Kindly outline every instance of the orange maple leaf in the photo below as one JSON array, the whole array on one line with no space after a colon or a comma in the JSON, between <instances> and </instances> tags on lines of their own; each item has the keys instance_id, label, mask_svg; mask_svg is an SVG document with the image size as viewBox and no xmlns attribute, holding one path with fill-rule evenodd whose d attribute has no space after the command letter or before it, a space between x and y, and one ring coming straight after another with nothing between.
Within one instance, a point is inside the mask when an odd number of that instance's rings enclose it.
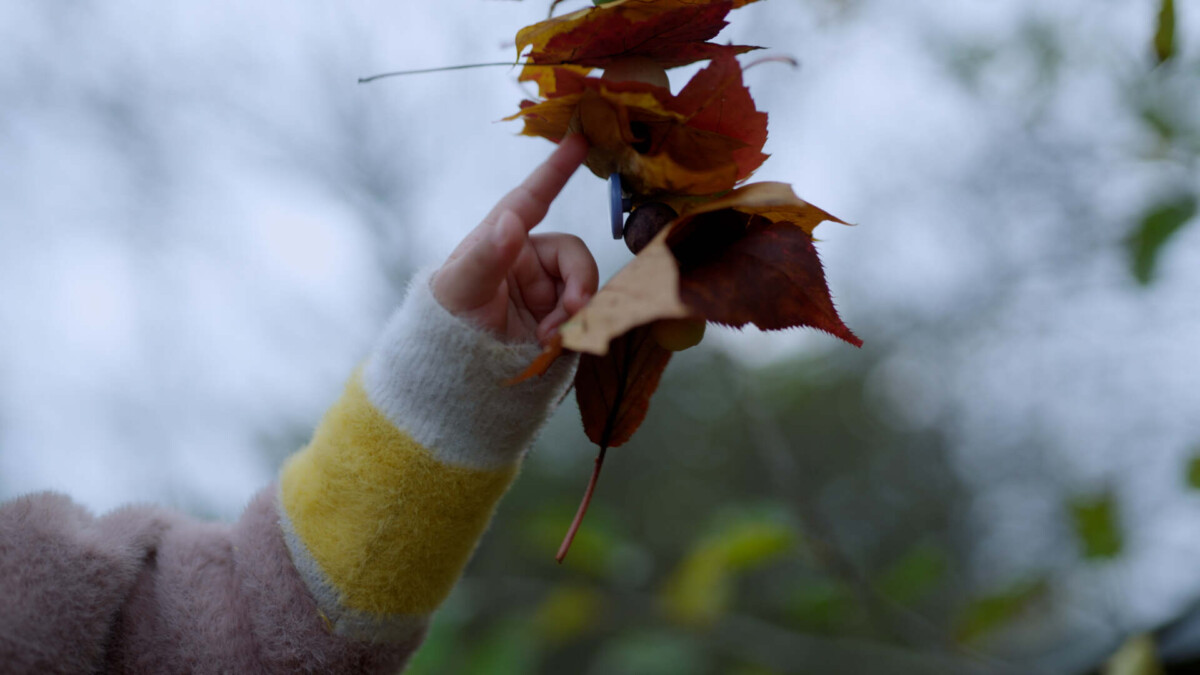
<instances>
[{"instance_id":1,"label":"orange maple leaf","mask_svg":"<svg viewBox=\"0 0 1200 675\"><path fill-rule=\"evenodd\" d=\"M546 77L554 83L551 97L541 102L523 101L520 112L506 119L524 119L523 134L543 137L558 143L571 129L584 134L591 146L586 164L597 175L605 178L618 172L627 190L642 199L660 195L707 195L727 191L752 174L768 156L761 151L767 139L767 115L757 109L742 79L742 68L732 55L716 57L674 96L664 87L634 81L611 81L588 76L577 69L555 68Z\"/></svg>"},{"instance_id":2,"label":"orange maple leaf","mask_svg":"<svg viewBox=\"0 0 1200 675\"><path fill-rule=\"evenodd\" d=\"M666 69L721 56L731 56L759 48L750 46L720 45L709 42L726 24L725 17L731 10L756 0L616 0L600 6L581 10L522 28L515 37L518 57L528 48L525 63L534 65L524 69L519 79L537 81L543 98L549 95L539 71L545 69L539 66L572 64L587 69L595 67L603 68L616 59L638 56L651 59Z\"/></svg>"}]
</instances>

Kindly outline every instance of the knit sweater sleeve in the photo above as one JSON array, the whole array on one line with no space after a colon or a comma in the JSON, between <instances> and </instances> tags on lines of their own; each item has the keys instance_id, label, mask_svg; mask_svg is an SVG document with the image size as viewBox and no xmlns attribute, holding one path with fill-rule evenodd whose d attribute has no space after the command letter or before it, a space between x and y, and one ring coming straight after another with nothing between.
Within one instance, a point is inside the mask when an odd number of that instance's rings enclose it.
<instances>
[{"instance_id":1,"label":"knit sweater sleeve","mask_svg":"<svg viewBox=\"0 0 1200 675\"><path fill-rule=\"evenodd\" d=\"M504 382L523 370L540 350L535 344L507 344L449 314L431 296L428 274L420 274L367 362L351 379L340 401L327 414L309 447L291 458L281 473L279 498L281 521L289 552L332 632L351 638L379 642L402 640L420 631L455 583L491 517L495 505L515 477L520 460L565 387L572 365L565 359L541 379L507 387Z\"/></svg>"},{"instance_id":2,"label":"knit sweater sleeve","mask_svg":"<svg viewBox=\"0 0 1200 675\"><path fill-rule=\"evenodd\" d=\"M234 525L204 523L155 507L127 507L97 519L59 494L31 495L0 506L0 652L7 673L118 673L235 672L258 673L394 673L401 669L422 641L430 617L459 577L533 438L565 387L573 365L564 360L542 378L506 388L503 383L537 355L536 344L506 344L450 315L433 299L425 274L419 275L373 351L319 425L310 443L286 462L277 484L260 493Z\"/></svg>"}]
</instances>

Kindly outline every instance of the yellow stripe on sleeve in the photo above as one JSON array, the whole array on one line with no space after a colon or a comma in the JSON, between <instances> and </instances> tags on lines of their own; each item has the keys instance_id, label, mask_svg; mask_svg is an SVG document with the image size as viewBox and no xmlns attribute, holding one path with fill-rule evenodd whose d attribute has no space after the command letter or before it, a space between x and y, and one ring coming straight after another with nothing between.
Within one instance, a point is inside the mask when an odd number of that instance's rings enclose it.
<instances>
[{"instance_id":1,"label":"yellow stripe on sleeve","mask_svg":"<svg viewBox=\"0 0 1200 675\"><path fill-rule=\"evenodd\" d=\"M395 614L423 615L432 612L449 594L491 518L496 504L518 472L516 463L487 471L446 465L392 423L370 403L357 373L348 385L341 399L328 411L309 445L286 463L280 478L281 502L293 528L345 608L378 615Z\"/></svg>"}]
</instances>

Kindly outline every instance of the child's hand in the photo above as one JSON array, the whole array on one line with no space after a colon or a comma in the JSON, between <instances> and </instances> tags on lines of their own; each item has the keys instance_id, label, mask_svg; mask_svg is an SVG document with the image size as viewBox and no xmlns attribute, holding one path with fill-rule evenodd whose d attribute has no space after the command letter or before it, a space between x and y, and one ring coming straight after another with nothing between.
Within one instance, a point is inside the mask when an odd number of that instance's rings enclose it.
<instances>
[{"instance_id":1,"label":"child's hand","mask_svg":"<svg viewBox=\"0 0 1200 675\"><path fill-rule=\"evenodd\" d=\"M505 196L460 244L430 281L435 299L450 312L507 340L546 342L566 319L585 305L598 287L598 269L590 252L580 238L559 232L529 236L529 231L543 219L551 203L586 156L587 145L582 136L573 135L563 140L553 154L517 188Z\"/></svg>"}]
</instances>

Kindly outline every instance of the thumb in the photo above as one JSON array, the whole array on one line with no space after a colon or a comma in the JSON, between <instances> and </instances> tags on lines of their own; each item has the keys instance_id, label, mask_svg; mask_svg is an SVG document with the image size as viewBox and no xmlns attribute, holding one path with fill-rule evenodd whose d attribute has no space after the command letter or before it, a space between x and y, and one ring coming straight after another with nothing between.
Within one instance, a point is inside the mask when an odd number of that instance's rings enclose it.
<instances>
[{"instance_id":1,"label":"thumb","mask_svg":"<svg viewBox=\"0 0 1200 675\"><path fill-rule=\"evenodd\" d=\"M523 222L510 210L504 210L491 227L486 229L470 246L465 252L449 261L436 273L432 285L433 294L440 304L453 314L476 309L493 300L498 290L521 251L527 237Z\"/></svg>"}]
</instances>

